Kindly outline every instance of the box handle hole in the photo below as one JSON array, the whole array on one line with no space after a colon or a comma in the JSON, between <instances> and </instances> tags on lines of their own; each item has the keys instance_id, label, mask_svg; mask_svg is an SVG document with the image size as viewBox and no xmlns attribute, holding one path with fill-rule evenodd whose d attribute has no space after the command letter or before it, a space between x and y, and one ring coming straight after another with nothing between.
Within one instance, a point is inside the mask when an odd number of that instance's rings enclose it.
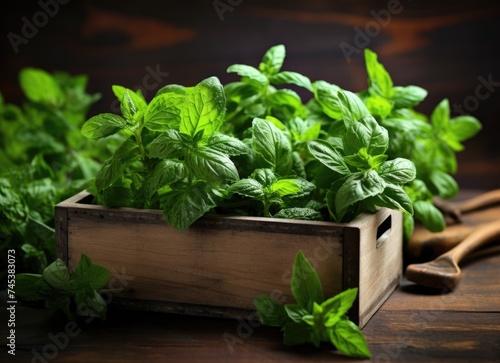
<instances>
[{"instance_id":1,"label":"box handle hole","mask_svg":"<svg viewBox=\"0 0 500 363\"><path fill-rule=\"evenodd\" d=\"M377 229L376 240L376 248L379 248L388 238L389 237L392 226L392 215L389 215L379 226Z\"/></svg>"}]
</instances>

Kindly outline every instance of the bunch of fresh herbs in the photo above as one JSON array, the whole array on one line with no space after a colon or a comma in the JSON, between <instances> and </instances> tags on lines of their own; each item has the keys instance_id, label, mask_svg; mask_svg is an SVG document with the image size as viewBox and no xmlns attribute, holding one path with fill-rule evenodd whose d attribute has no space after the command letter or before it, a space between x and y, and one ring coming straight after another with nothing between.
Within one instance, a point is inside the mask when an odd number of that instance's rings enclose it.
<instances>
[{"instance_id":1,"label":"bunch of fresh herbs","mask_svg":"<svg viewBox=\"0 0 500 363\"><path fill-rule=\"evenodd\" d=\"M481 128L479 121L469 115L451 118L448 101L443 99L429 118L413 109L425 99L428 92L418 86L394 87L391 77L372 51L365 49L368 89L354 93L323 80L313 81L298 72L282 70L286 54L284 45L277 45L267 51L258 67L240 64L231 65L227 71L241 76L238 81L222 85L216 77L210 77L194 86L170 85L161 88L149 103L140 92L113 85L113 91L120 103L121 115L107 113L96 115L81 125L88 107L98 98L85 93L86 78L32 69L22 70L20 81L29 102L22 108L0 102L1 141L0 162L8 167L0 175L1 230L7 240L6 248L21 248L26 259L35 257L36 264L43 274L18 274L17 293L24 298L34 300L45 299L47 307L60 308L70 317L69 303L72 295L78 305L99 307L89 314L104 317L107 310L97 290L105 285L109 272L83 256L78 267L71 274L59 259L45 268L53 253L53 204L87 185L97 203L111 207L162 208L166 222L182 231L208 212L296 219L329 220L348 223L362 213L373 213L383 206L404 212L405 238L412 233L415 218L433 232L444 228L444 217L433 203L433 197L451 198L459 188L452 175L457 170L456 153L463 149L462 142L476 134ZM356 297L357 289L351 289L325 301L317 274L299 250L295 260L291 288L297 304L279 305L269 297L259 296L254 301L262 323L283 328L285 345L330 342L340 351L350 356L369 357L370 353L360 329L345 316ZM296 90L311 93L306 103Z\"/></svg>"},{"instance_id":2,"label":"bunch of fresh herbs","mask_svg":"<svg viewBox=\"0 0 500 363\"><path fill-rule=\"evenodd\" d=\"M87 76L72 76L61 72L49 73L41 69L25 68L19 73L19 82L27 100L22 107L7 103L0 96L0 163L2 167L0 174L0 236L2 240L2 251L14 249L18 258L17 271L41 272L55 256L54 205L85 187L90 179L94 177L100 168L100 163L109 157L115 142L93 143L81 135L80 129L86 118L86 114L91 106L100 96L86 93ZM0 270L4 278L6 271L6 261L2 260Z\"/></svg>"},{"instance_id":3,"label":"bunch of fresh herbs","mask_svg":"<svg viewBox=\"0 0 500 363\"><path fill-rule=\"evenodd\" d=\"M16 275L15 286L15 295L25 301L44 301L46 309L57 310L62 310L68 319L73 320L72 303L75 305L77 314L85 316L94 316L105 320L107 312L107 305L100 293L99 290L105 287L109 278L109 270L102 266L92 263L88 256L82 254L78 264L73 271L69 271L64 262L58 259L45 268L41 274L22 273Z\"/></svg>"},{"instance_id":4,"label":"bunch of fresh herbs","mask_svg":"<svg viewBox=\"0 0 500 363\"><path fill-rule=\"evenodd\" d=\"M257 296L253 301L262 324L271 326L280 327L284 334L284 345L298 345L306 343L312 343L318 348L323 341L333 344L336 349L348 356L363 358L370 358L371 354L365 339L359 327L348 319L347 313L355 300L358 292L358 288L348 289L331 298L325 299L321 283L317 273L312 267L300 250L295 257L290 285L292 294L297 303L281 305L268 295Z\"/></svg>"},{"instance_id":5,"label":"bunch of fresh herbs","mask_svg":"<svg viewBox=\"0 0 500 363\"><path fill-rule=\"evenodd\" d=\"M192 87L169 85L161 89L148 104L141 94L115 85L113 91L120 102L122 115L104 114L94 116L83 125L82 133L92 139L100 139L119 133L127 138L97 175L90 189L99 203L113 207L161 208L168 223L183 231L206 212L298 219L317 219L348 222L365 212L374 212L383 207L399 210L405 214L405 237L411 235L415 217L432 231L444 228L444 216L433 206L433 197L450 198L459 189L451 174L456 171L455 153L463 148L461 142L474 135L480 128L479 122L471 116L450 117L449 106L446 100L440 103L429 119L413 109L428 95L425 90L416 86L397 87L375 54L367 48L365 55L369 86L367 90L354 93L322 80L311 82L309 78L296 72L282 70L285 58L285 46L277 45L267 51L258 67L240 64L229 66L228 72L238 74L242 79L222 86L216 77L209 78ZM312 93L307 103L290 87Z\"/></svg>"}]
</instances>

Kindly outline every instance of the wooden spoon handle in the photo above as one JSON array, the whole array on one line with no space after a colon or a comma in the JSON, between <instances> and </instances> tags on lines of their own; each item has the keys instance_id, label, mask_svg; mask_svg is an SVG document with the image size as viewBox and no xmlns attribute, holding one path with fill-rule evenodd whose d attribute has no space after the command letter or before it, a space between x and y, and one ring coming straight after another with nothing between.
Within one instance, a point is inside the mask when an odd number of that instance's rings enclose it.
<instances>
[{"instance_id":1,"label":"wooden spoon handle","mask_svg":"<svg viewBox=\"0 0 500 363\"><path fill-rule=\"evenodd\" d=\"M458 203L458 207L461 213L466 213L500 203L500 189L496 189L488 192L483 193L475 197L470 198L463 202Z\"/></svg>"},{"instance_id":2,"label":"wooden spoon handle","mask_svg":"<svg viewBox=\"0 0 500 363\"><path fill-rule=\"evenodd\" d=\"M449 217L455 222L462 223L462 215L470 212L492 206L493 205L500 204L500 189L496 189L481 194L461 202L452 202L436 197L433 198L434 205L443 212L443 214Z\"/></svg>"},{"instance_id":3,"label":"wooden spoon handle","mask_svg":"<svg viewBox=\"0 0 500 363\"><path fill-rule=\"evenodd\" d=\"M457 264L465 257L471 252L480 247L500 237L500 221L498 220L486 224L476 229L468 236L461 242L456 246L446 253L441 256L443 257L448 257L452 260Z\"/></svg>"},{"instance_id":4,"label":"wooden spoon handle","mask_svg":"<svg viewBox=\"0 0 500 363\"><path fill-rule=\"evenodd\" d=\"M475 228L469 225L461 224L456 224L448 227L442 232L431 232L426 229L422 228L415 230L408 242L407 248L407 252L410 257L414 259L420 259L431 260L448 251L457 245L473 232Z\"/></svg>"}]
</instances>

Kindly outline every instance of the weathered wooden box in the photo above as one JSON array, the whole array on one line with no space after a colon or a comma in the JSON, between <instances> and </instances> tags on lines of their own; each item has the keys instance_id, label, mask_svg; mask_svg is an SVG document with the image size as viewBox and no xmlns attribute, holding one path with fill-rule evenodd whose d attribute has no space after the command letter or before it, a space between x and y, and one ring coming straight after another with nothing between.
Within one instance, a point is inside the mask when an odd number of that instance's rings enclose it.
<instances>
[{"instance_id":1,"label":"weathered wooden box","mask_svg":"<svg viewBox=\"0 0 500 363\"><path fill-rule=\"evenodd\" d=\"M402 273L402 214L385 208L372 215L364 214L349 224L250 217L204 216L183 233L165 223L161 211L123 208L113 209L91 204L92 196L84 191L56 205L56 230L58 257L74 268L83 252L94 262L130 276L126 288L113 299L113 303L128 307L169 312L227 317L247 317L253 309L253 297L263 294L270 295L280 302L293 302L289 286L294 258L298 250L302 250L318 273L324 288L325 296L329 297L347 288L359 287L358 299L350 311L350 318L362 327L385 301L398 284Z\"/></svg>"}]
</instances>

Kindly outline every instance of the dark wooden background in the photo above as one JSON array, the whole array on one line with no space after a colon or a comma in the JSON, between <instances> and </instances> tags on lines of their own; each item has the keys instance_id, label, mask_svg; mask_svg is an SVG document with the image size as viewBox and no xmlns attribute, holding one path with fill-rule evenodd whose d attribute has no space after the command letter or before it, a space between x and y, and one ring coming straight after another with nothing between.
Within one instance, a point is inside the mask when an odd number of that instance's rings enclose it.
<instances>
[{"instance_id":1,"label":"dark wooden background","mask_svg":"<svg viewBox=\"0 0 500 363\"><path fill-rule=\"evenodd\" d=\"M38 1L18 1L9 3L14 11L3 9L1 13L1 43L0 89L8 102L23 102L17 79L19 70L26 66L40 67L50 71L61 70L74 74L89 74L89 91L102 93L103 97L91 110L90 114L117 111L110 85L118 84L133 88L146 87L146 97L150 99L158 88L169 83L192 85L211 75L218 76L223 83L235 80L235 76L226 74L226 68L235 62L257 65L262 55L270 46L280 43L286 44L288 57L283 68L302 72L313 80L322 79L354 91L366 88L366 75L362 53L352 55L351 62L347 61L340 47L342 43L354 45L355 27L362 29L375 20L373 14L388 9L391 3L399 3L397 8L402 10L382 26L379 34L368 39L367 46L377 52L397 85L415 84L427 89L430 95L418 109L428 114L441 99L448 98L451 104L463 105L468 97L470 113L480 119L484 126L480 134L466 144L466 150L459 154L459 171L456 177L463 188L500 188L500 159L499 124L500 87L492 85L490 93L482 90L483 99L473 104L480 77L500 82L500 6L497 1L442 1L436 2L411 0L369 1L336 1L316 0L308 1L220 0L234 5L220 17L214 7L215 1L169 1L147 0L129 2L113 0L93 1L62 0L68 4L58 4L58 9L26 44L20 44L16 54L6 35L11 32L22 36L23 16L30 21L43 9ZM147 86L144 79L152 68L163 73L153 87ZM41 2L54 4L57 0L41 0Z\"/></svg>"}]
</instances>

